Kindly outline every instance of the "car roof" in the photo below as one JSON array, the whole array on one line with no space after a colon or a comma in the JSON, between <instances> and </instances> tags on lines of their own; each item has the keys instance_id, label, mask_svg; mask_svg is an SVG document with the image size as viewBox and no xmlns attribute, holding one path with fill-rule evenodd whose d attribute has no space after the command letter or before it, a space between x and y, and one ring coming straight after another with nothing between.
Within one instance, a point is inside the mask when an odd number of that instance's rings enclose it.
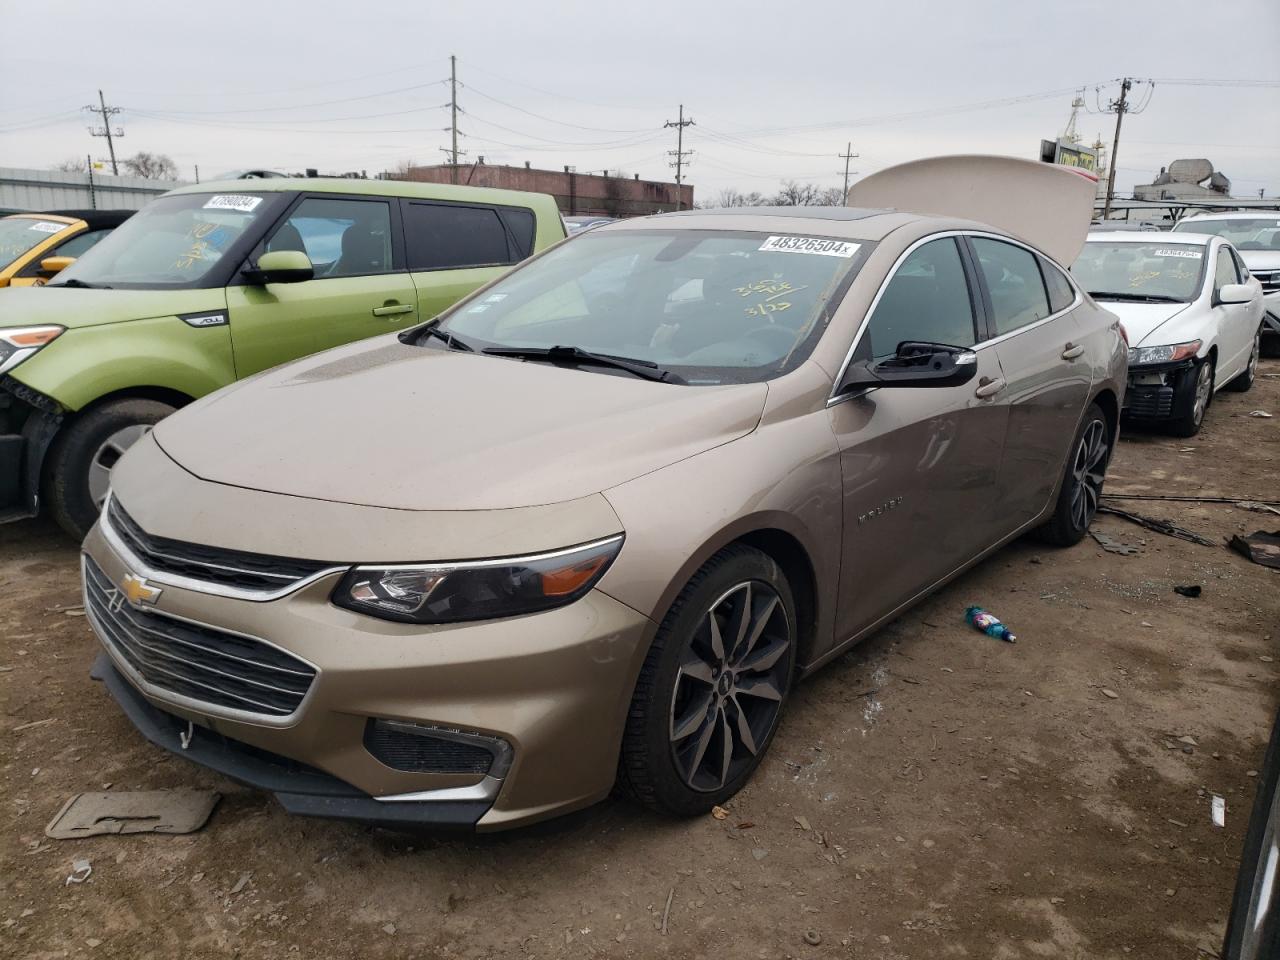
<instances>
[{"instance_id":1,"label":"car roof","mask_svg":"<svg viewBox=\"0 0 1280 960\"><path fill-rule=\"evenodd\" d=\"M1178 224L1199 220L1240 219L1267 219L1280 218L1280 211L1260 209L1256 210L1243 210L1216 212L1199 212L1188 215L1179 220Z\"/></svg>"},{"instance_id":2,"label":"car roof","mask_svg":"<svg viewBox=\"0 0 1280 960\"><path fill-rule=\"evenodd\" d=\"M134 214L137 210L49 210L41 213L55 215L84 221L92 229L101 229L118 226Z\"/></svg>"},{"instance_id":3,"label":"car roof","mask_svg":"<svg viewBox=\"0 0 1280 960\"><path fill-rule=\"evenodd\" d=\"M1189 232L1181 232L1175 237L1166 232L1108 231L1097 231L1089 234L1086 242L1090 243L1099 241L1114 242L1180 244L1206 244L1218 238L1212 235Z\"/></svg>"},{"instance_id":4,"label":"car roof","mask_svg":"<svg viewBox=\"0 0 1280 960\"><path fill-rule=\"evenodd\" d=\"M226 193L236 194L278 192L334 193L356 195L389 196L441 200L484 202L501 205L555 209L555 201L550 195L520 191L413 181L336 178L274 178L251 180L213 181L176 188L165 195L185 194Z\"/></svg>"}]
</instances>

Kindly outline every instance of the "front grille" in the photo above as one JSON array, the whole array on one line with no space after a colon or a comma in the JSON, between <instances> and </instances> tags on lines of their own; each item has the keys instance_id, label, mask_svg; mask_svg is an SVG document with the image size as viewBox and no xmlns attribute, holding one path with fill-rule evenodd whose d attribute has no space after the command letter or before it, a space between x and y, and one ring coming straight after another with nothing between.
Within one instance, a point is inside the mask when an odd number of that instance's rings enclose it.
<instances>
[{"instance_id":1,"label":"front grille","mask_svg":"<svg viewBox=\"0 0 1280 960\"><path fill-rule=\"evenodd\" d=\"M1280 291L1280 271L1266 272L1252 271L1252 275L1258 279L1265 294Z\"/></svg>"},{"instance_id":2,"label":"front grille","mask_svg":"<svg viewBox=\"0 0 1280 960\"><path fill-rule=\"evenodd\" d=\"M1169 386L1129 386L1125 396L1125 414L1132 417L1153 419L1171 417L1174 401L1174 388Z\"/></svg>"},{"instance_id":3,"label":"front grille","mask_svg":"<svg viewBox=\"0 0 1280 960\"><path fill-rule=\"evenodd\" d=\"M84 562L86 607L105 642L149 684L162 690L217 706L276 717L290 716L303 701L317 671L304 661L262 641L183 621L155 611L142 610L129 605L95 562L86 555Z\"/></svg>"},{"instance_id":4,"label":"front grille","mask_svg":"<svg viewBox=\"0 0 1280 960\"><path fill-rule=\"evenodd\" d=\"M142 530L113 496L107 509L106 522L138 559L152 570L250 591L275 592L287 589L304 579L336 565L324 562L265 555L194 544L150 535Z\"/></svg>"},{"instance_id":5,"label":"front grille","mask_svg":"<svg viewBox=\"0 0 1280 960\"><path fill-rule=\"evenodd\" d=\"M456 774L489 774L498 756L505 752L505 744L496 738L401 722L370 719L365 728L364 744L369 753L385 765L405 772Z\"/></svg>"}]
</instances>

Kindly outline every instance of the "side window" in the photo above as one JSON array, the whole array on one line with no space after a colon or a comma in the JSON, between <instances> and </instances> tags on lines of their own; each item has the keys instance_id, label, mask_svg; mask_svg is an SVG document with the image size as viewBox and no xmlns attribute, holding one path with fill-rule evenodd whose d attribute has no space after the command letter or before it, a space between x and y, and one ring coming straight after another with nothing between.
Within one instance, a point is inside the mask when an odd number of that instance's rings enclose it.
<instances>
[{"instance_id":1,"label":"side window","mask_svg":"<svg viewBox=\"0 0 1280 960\"><path fill-rule=\"evenodd\" d=\"M1237 272L1241 282L1247 282L1251 276L1247 267L1236 250L1231 249L1231 254L1236 266Z\"/></svg>"},{"instance_id":2,"label":"side window","mask_svg":"<svg viewBox=\"0 0 1280 960\"><path fill-rule=\"evenodd\" d=\"M1070 283L1060 270L1053 264L1041 258L1040 265L1048 294L1051 311L1055 313L1067 309L1075 299L1075 292Z\"/></svg>"},{"instance_id":3,"label":"side window","mask_svg":"<svg viewBox=\"0 0 1280 960\"><path fill-rule=\"evenodd\" d=\"M1225 285L1238 283L1239 279L1236 270L1229 248L1225 246L1220 246L1218 252L1216 260L1214 287L1218 289Z\"/></svg>"},{"instance_id":4,"label":"side window","mask_svg":"<svg viewBox=\"0 0 1280 960\"><path fill-rule=\"evenodd\" d=\"M974 345L976 338L973 308L961 258L954 238L945 238L926 243L911 253L895 272L875 308L859 348L860 353L879 359L893 355L902 341L926 341L965 347Z\"/></svg>"},{"instance_id":5,"label":"side window","mask_svg":"<svg viewBox=\"0 0 1280 960\"><path fill-rule=\"evenodd\" d=\"M52 250L45 253L41 257L24 267L19 276L24 277L34 277L40 275L40 262L46 257L70 257L77 258L101 240L111 233L111 229L89 230L77 235Z\"/></svg>"},{"instance_id":6,"label":"side window","mask_svg":"<svg viewBox=\"0 0 1280 960\"><path fill-rule=\"evenodd\" d=\"M405 207L405 227L409 269L415 271L509 264L514 261L508 247L507 232L496 210L486 207L410 202Z\"/></svg>"},{"instance_id":7,"label":"side window","mask_svg":"<svg viewBox=\"0 0 1280 960\"><path fill-rule=\"evenodd\" d=\"M393 271L393 259L390 209L388 201L312 198L302 201L285 222L278 227L266 243L266 251L298 250L306 253L314 265L316 279L385 273Z\"/></svg>"},{"instance_id":8,"label":"side window","mask_svg":"<svg viewBox=\"0 0 1280 960\"><path fill-rule=\"evenodd\" d=\"M974 237L970 239L976 254L989 292L997 335L1005 334L1049 316L1051 312L1043 280L1034 255L1026 249L1012 244L986 238Z\"/></svg>"},{"instance_id":9,"label":"side window","mask_svg":"<svg viewBox=\"0 0 1280 960\"><path fill-rule=\"evenodd\" d=\"M514 246L512 260L524 260L532 254L535 234L535 218L533 212L527 209L509 208L501 208L500 214L507 228Z\"/></svg>"}]
</instances>

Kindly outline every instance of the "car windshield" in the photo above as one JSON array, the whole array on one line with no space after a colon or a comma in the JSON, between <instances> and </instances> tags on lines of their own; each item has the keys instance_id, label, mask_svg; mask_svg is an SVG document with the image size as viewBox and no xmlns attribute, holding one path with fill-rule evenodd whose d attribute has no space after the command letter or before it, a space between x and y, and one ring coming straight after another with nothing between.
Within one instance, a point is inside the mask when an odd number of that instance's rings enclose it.
<instances>
[{"instance_id":1,"label":"car windshield","mask_svg":"<svg viewBox=\"0 0 1280 960\"><path fill-rule=\"evenodd\" d=\"M630 231L588 231L514 272L448 314L438 327L473 349L575 347L583 351L640 361L670 371L690 385L764 381L792 369L806 358L821 335L842 290L860 268L873 244L810 236L682 229Z\"/></svg>"},{"instance_id":2,"label":"car windshield","mask_svg":"<svg viewBox=\"0 0 1280 960\"><path fill-rule=\"evenodd\" d=\"M215 194L193 193L158 197L65 269L50 286L77 286L146 288L197 287L233 245L271 204L262 194Z\"/></svg>"},{"instance_id":3,"label":"car windshield","mask_svg":"<svg viewBox=\"0 0 1280 960\"><path fill-rule=\"evenodd\" d=\"M1241 251L1280 251L1280 217L1270 216L1251 218L1195 219L1181 222L1174 226L1173 231L1199 233L1219 236L1225 238Z\"/></svg>"},{"instance_id":4,"label":"car windshield","mask_svg":"<svg viewBox=\"0 0 1280 960\"><path fill-rule=\"evenodd\" d=\"M1194 300L1199 290L1205 248L1203 243L1173 243L1166 237L1144 242L1128 242L1088 241L1071 269L1073 276L1093 296L1105 300L1109 294L1118 299L1147 299L1186 302Z\"/></svg>"},{"instance_id":5,"label":"car windshield","mask_svg":"<svg viewBox=\"0 0 1280 960\"><path fill-rule=\"evenodd\" d=\"M9 217L0 220L0 269L7 267L38 244L55 234L67 228L68 224L50 220L36 219L25 217Z\"/></svg>"}]
</instances>

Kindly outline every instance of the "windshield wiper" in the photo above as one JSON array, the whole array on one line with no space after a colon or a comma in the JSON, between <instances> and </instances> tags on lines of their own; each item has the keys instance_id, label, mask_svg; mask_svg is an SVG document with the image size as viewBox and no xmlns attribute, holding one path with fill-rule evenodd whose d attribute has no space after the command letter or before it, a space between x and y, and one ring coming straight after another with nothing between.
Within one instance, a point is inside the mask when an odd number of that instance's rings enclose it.
<instances>
[{"instance_id":1,"label":"windshield wiper","mask_svg":"<svg viewBox=\"0 0 1280 960\"><path fill-rule=\"evenodd\" d=\"M77 278L69 278L58 283L46 284L47 286L88 289L112 289L110 286L94 284L83 281Z\"/></svg>"},{"instance_id":2,"label":"windshield wiper","mask_svg":"<svg viewBox=\"0 0 1280 960\"><path fill-rule=\"evenodd\" d=\"M435 323L422 330L421 337L435 337L442 340L452 349L468 352L474 352L474 347L459 338L446 330L440 329Z\"/></svg>"},{"instance_id":3,"label":"windshield wiper","mask_svg":"<svg viewBox=\"0 0 1280 960\"><path fill-rule=\"evenodd\" d=\"M648 361L595 353L573 346L558 345L548 348L520 347L494 347L483 349L483 354L529 360L544 360L554 363L568 363L593 364L622 370L644 379L661 382L683 384L685 380L674 373Z\"/></svg>"},{"instance_id":4,"label":"windshield wiper","mask_svg":"<svg viewBox=\"0 0 1280 960\"><path fill-rule=\"evenodd\" d=\"M1173 296L1156 294L1141 294L1125 292L1089 291L1091 296L1095 299L1143 302L1160 302L1183 303L1188 301Z\"/></svg>"}]
</instances>

